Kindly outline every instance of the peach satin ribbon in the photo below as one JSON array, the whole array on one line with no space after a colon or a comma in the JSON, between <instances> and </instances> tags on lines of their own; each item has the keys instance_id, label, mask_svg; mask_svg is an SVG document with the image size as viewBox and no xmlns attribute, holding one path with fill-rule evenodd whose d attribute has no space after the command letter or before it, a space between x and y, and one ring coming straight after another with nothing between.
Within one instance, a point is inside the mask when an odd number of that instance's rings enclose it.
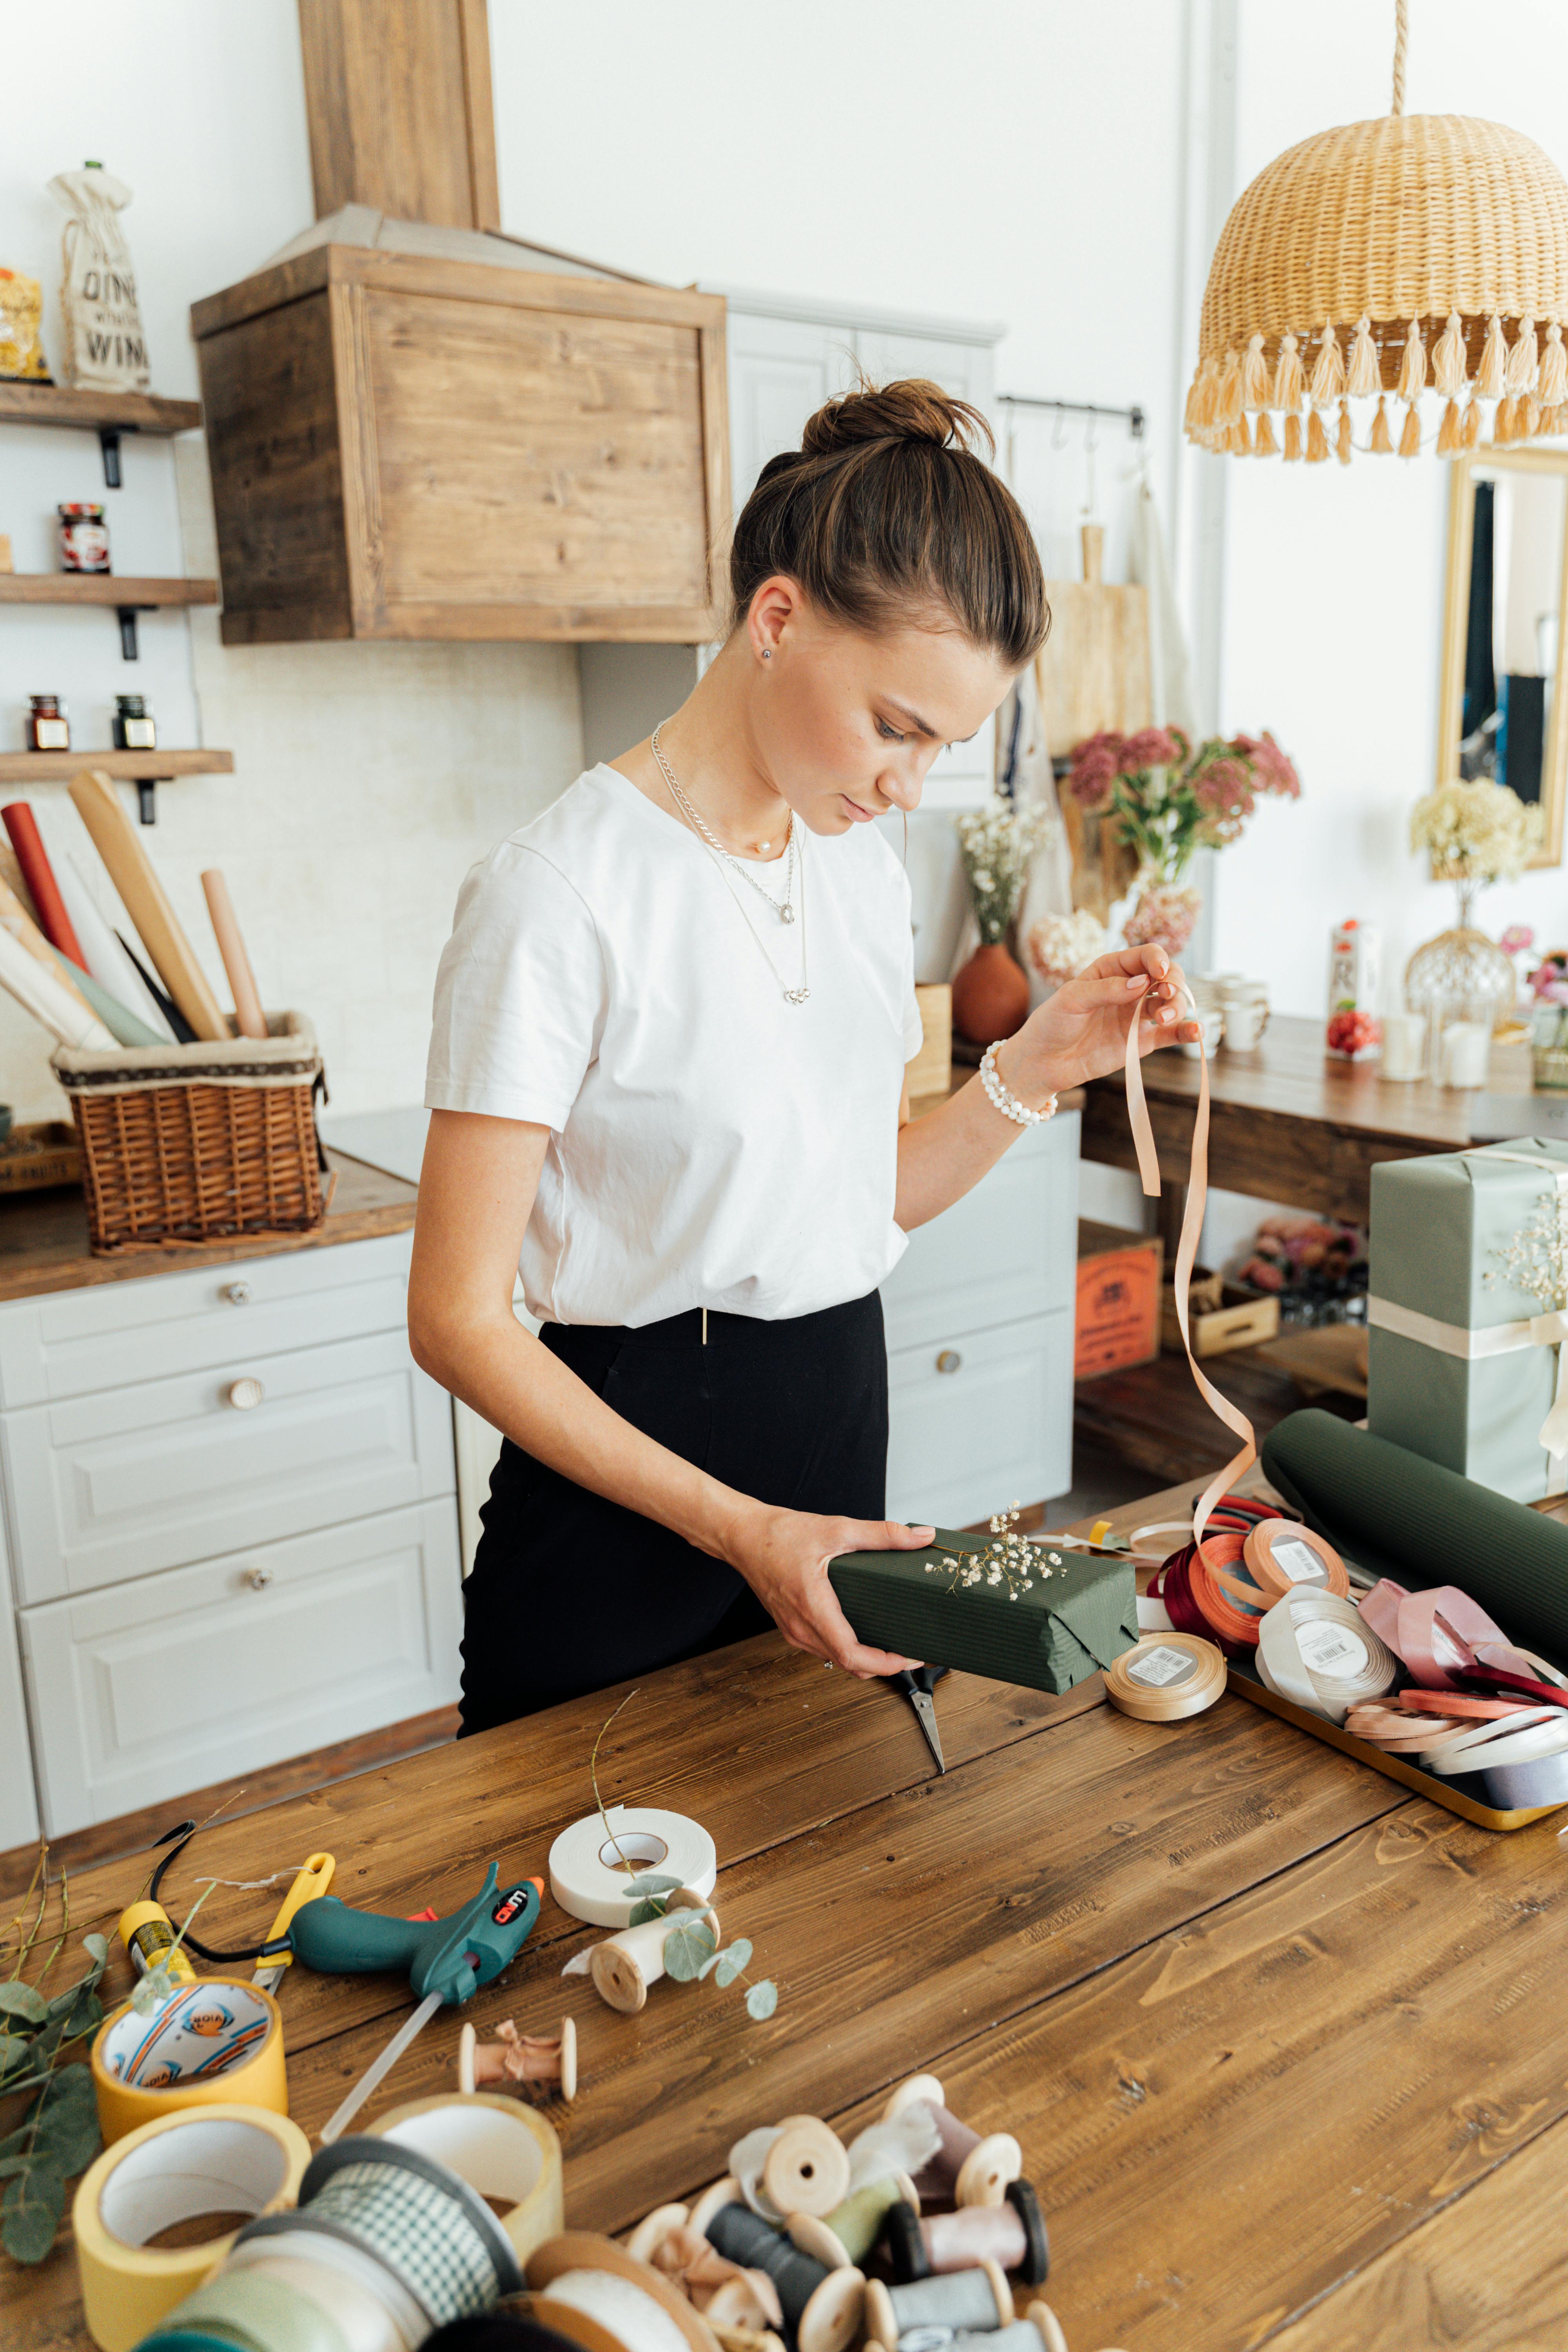
<instances>
[{"instance_id":1,"label":"peach satin ribbon","mask_svg":"<svg viewBox=\"0 0 1568 2352\"><path fill-rule=\"evenodd\" d=\"M1206 1204L1210 1100L1206 1049L1200 1048L1200 1090L1191 1148L1187 1195L1177 1249L1173 1285L1177 1320L1194 1384L1215 1415L1243 1442L1242 1449L1216 1473L1204 1491L1194 1512L1194 1541L1200 1543L1211 1512L1220 1497L1257 1460L1256 1435L1250 1422L1205 1376L1193 1352L1189 1325L1190 1285ZM1125 1081L1130 1123L1144 1195L1158 1198L1161 1192L1161 1173L1141 1072L1140 1039L1142 1001L1129 1027L1125 1063Z\"/></svg>"}]
</instances>

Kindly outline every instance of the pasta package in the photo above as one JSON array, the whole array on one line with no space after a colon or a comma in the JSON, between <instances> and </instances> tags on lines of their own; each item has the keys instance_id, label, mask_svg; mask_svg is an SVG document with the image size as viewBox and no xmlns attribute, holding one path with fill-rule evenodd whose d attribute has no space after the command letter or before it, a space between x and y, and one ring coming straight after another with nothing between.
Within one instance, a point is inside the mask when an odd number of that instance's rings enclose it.
<instances>
[{"instance_id":1,"label":"pasta package","mask_svg":"<svg viewBox=\"0 0 1568 2352\"><path fill-rule=\"evenodd\" d=\"M0 268L0 380L52 383L41 342L42 294L39 281L18 272Z\"/></svg>"}]
</instances>

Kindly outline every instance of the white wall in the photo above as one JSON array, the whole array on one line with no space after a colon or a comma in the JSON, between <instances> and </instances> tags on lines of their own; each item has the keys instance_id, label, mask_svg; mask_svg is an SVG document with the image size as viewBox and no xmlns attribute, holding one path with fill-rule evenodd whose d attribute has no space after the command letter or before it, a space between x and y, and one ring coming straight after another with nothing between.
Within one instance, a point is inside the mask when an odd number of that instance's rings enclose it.
<instances>
[{"instance_id":1,"label":"white wall","mask_svg":"<svg viewBox=\"0 0 1568 2352\"><path fill-rule=\"evenodd\" d=\"M1448 469L1429 454L1415 461L1357 457L1349 467L1254 464L1199 455L1198 465L1228 467L1222 722L1251 730L1270 726L1299 763L1305 793L1299 806L1268 804L1242 843L1217 859L1215 963L1268 974L1280 1008L1316 1015L1323 1009L1329 925L1351 915L1384 927L1386 969L1396 974L1417 944L1453 921L1453 888L1431 884L1407 845L1410 806L1434 782ZM1354 0L1323 0L1310 26L1269 0L1240 0L1237 192L1279 152L1319 129L1387 111L1392 11ZM1552 0L1501 0L1486 11L1484 38L1472 0L1423 0L1412 12L1407 110L1469 113L1510 123L1568 167L1568 15ZM1479 900L1479 921L1495 935L1512 921L1531 922L1547 945L1568 939L1568 872L1558 866L1495 887Z\"/></svg>"},{"instance_id":2,"label":"white wall","mask_svg":"<svg viewBox=\"0 0 1568 2352\"><path fill-rule=\"evenodd\" d=\"M19 749L27 693L56 689L69 699L77 745L106 745L115 691L148 693L165 744L208 742L233 750L237 773L161 786L158 825L144 835L183 919L227 1002L197 878L205 865L225 868L268 1003L305 1009L321 1035L336 1108L414 1101L421 1093L432 974L461 876L476 856L556 795L581 764L575 653L564 647L319 645L225 650L214 614L144 615L141 663L123 665L111 613L0 612L0 743ZM313 217L295 0L59 0L56 7L6 12L7 122L0 157L0 260L44 280L46 347L58 361L60 212L43 186L53 172L99 157L136 192L126 219L157 391L193 397L198 390L189 303L248 274ZM18 569L53 569L52 508L63 498L103 499L117 571L215 572L202 444L127 441L122 491L104 492L95 437L5 427L0 434L0 530L12 532ZM0 1094L23 1118L61 1115L42 1033L0 996ZM63 787L27 787L48 839L97 865Z\"/></svg>"}]
</instances>

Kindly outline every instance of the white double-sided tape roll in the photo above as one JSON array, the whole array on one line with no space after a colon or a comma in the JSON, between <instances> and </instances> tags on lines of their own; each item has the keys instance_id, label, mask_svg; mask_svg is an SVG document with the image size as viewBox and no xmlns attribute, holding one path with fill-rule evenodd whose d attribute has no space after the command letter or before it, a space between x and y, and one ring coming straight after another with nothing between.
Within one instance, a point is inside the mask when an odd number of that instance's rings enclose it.
<instances>
[{"instance_id":1,"label":"white double-sided tape roll","mask_svg":"<svg viewBox=\"0 0 1568 2352\"><path fill-rule=\"evenodd\" d=\"M628 1882L651 1873L672 1879L706 1899L716 1884L717 1860L713 1841L700 1824L680 1814L658 1809L610 1806L604 1815L595 1812L558 1834L548 1855L551 1889L556 1902L571 1915L589 1924L616 1928L628 1926L638 1898L627 1893Z\"/></svg>"},{"instance_id":2,"label":"white double-sided tape roll","mask_svg":"<svg viewBox=\"0 0 1568 2352\"><path fill-rule=\"evenodd\" d=\"M564 2228L560 2140L546 2117L518 2099L490 2093L437 2095L394 2109L368 2126L368 2133L416 2151L446 2166L486 2199L510 2208L499 2216L501 2227L521 2260Z\"/></svg>"},{"instance_id":3,"label":"white double-sided tape roll","mask_svg":"<svg viewBox=\"0 0 1568 2352\"><path fill-rule=\"evenodd\" d=\"M71 2217L87 2326L100 2352L127 2352L223 2262L235 2242L233 2232L183 2249L154 2249L145 2242L173 2226L213 2212L262 2215L293 2204L310 2155L304 2134L285 2116L239 2104L219 2104L159 2116L111 2142L85 2174L76 2192Z\"/></svg>"}]
</instances>

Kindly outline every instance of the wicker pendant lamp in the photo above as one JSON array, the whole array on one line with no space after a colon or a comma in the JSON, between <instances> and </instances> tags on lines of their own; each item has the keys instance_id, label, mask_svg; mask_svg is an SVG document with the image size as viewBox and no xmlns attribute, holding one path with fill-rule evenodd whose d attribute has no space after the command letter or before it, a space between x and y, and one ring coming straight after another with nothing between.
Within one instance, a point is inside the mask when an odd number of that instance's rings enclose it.
<instances>
[{"instance_id":1,"label":"wicker pendant lamp","mask_svg":"<svg viewBox=\"0 0 1568 2352\"><path fill-rule=\"evenodd\" d=\"M1353 449L1415 457L1423 447L1420 399L1428 387L1443 404L1434 443L1438 456L1568 429L1568 182L1535 142L1500 124L1467 116L1404 114L1408 0L1396 0L1393 101L1389 116L1327 131L1280 155L1247 188L1231 211L1216 247L1203 305L1197 367L1185 406L1187 437L1215 452L1349 462ZM1354 437L1352 404L1375 401L1365 441ZM1405 404L1396 436L1387 410L1389 396ZM1483 436L1483 404L1495 403L1489 436Z\"/></svg>"}]
</instances>

